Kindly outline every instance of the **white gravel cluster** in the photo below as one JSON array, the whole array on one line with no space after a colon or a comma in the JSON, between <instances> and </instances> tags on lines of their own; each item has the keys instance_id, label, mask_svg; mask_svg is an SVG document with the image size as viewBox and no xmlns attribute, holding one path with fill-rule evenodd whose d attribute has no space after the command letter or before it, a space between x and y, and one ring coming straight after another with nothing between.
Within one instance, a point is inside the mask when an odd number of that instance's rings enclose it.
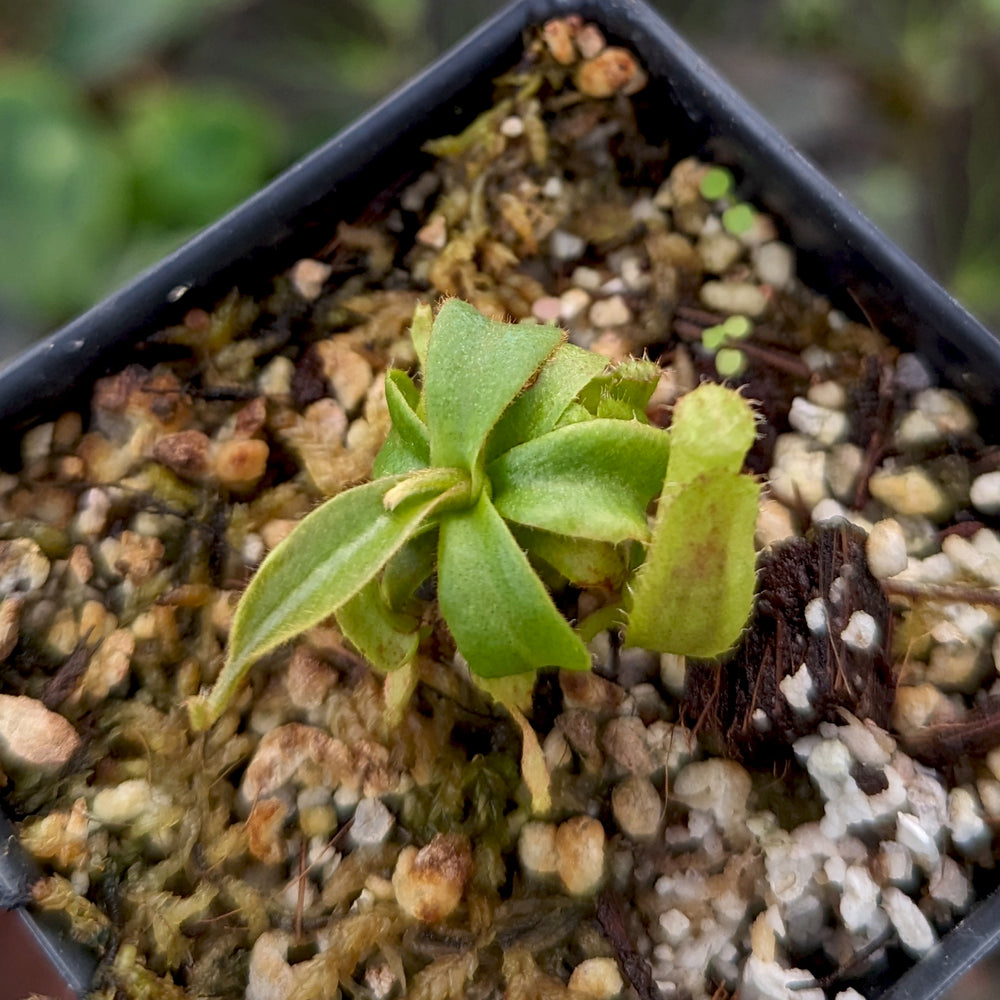
<instances>
[{"instance_id":1,"label":"white gravel cluster","mask_svg":"<svg viewBox=\"0 0 1000 1000\"><path fill-rule=\"evenodd\" d=\"M888 733L869 722L846 717L844 724L820 723L818 732L798 741L794 749L824 804L822 819L785 829L769 811L746 811L752 778L732 761L707 760L691 763L678 774L671 792L688 809L685 823L665 830L666 843L676 852L671 872L656 879L648 913L654 977L664 996L710 997L705 976L740 990L740 996L771 1000L826 996L822 990L807 988L813 976L795 967L786 956L822 950L837 964L875 944L874 963L885 957L877 942L893 940L915 957L923 956L971 902L970 871L991 840L985 809L974 786L947 789L937 774L912 760ZM760 947L761 929L751 932L747 920L763 906L767 946ZM843 998L859 996L852 991L835 994ZM751 955L745 955L749 933Z\"/></svg>"}]
</instances>

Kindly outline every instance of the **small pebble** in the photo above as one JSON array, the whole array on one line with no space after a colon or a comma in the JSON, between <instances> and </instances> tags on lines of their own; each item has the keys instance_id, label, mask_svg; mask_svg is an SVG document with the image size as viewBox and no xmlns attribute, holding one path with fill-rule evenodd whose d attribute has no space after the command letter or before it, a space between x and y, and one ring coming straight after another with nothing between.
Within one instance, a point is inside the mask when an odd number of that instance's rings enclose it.
<instances>
[{"instance_id":1,"label":"small pebble","mask_svg":"<svg viewBox=\"0 0 1000 1000\"><path fill-rule=\"evenodd\" d=\"M905 570L908 562L906 539L902 527L896 519L886 518L875 523L866 540L866 555L870 571L878 579L887 579Z\"/></svg>"},{"instance_id":2,"label":"small pebble","mask_svg":"<svg viewBox=\"0 0 1000 1000\"><path fill-rule=\"evenodd\" d=\"M793 399L788 419L793 429L815 440L820 444L829 447L847 437L851 426L848 417L844 412L818 405L801 396Z\"/></svg>"},{"instance_id":3,"label":"small pebble","mask_svg":"<svg viewBox=\"0 0 1000 1000\"><path fill-rule=\"evenodd\" d=\"M585 61L578 69L575 76L576 87L586 96L596 98L608 98L619 92L626 93L634 93L644 81L644 75L633 55L624 48L616 47L607 47L596 56Z\"/></svg>"},{"instance_id":4,"label":"small pebble","mask_svg":"<svg viewBox=\"0 0 1000 1000\"><path fill-rule=\"evenodd\" d=\"M795 260L793 250L787 245L777 241L770 241L757 246L753 253L753 262L757 277L764 284L783 290L789 287L794 279L795 269Z\"/></svg>"},{"instance_id":5,"label":"small pebble","mask_svg":"<svg viewBox=\"0 0 1000 1000\"><path fill-rule=\"evenodd\" d=\"M563 306L562 299L550 296L546 296L535 300L532 304L531 310L534 317L544 323L553 323L561 318Z\"/></svg>"},{"instance_id":6,"label":"small pebble","mask_svg":"<svg viewBox=\"0 0 1000 1000\"><path fill-rule=\"evenodd\" d=\"M829 496L826 484L827 453L805 436L797 433L784 433L777 438L773 453L773 464L769 473L769 486L772 493L785 504L794 508L804 506L811 510L823 499Z\"/></svg>"},{"instance_id":7,"label":"small pebble","mask_svg":"<svg viewBox=\"0 0 1000 1000\"><path fill-rule=\"evenodd\" d=\"M429 219L427 223L418 230L415 236L416 240L420 245L436 250L442 250L447 243L447 224L443 215L435 213Z\"/></svg>"},{"instance_id":8,"label":"small pebble","mask_svg":"<svg viewBox=\"0 0 1000 1000\"><path fill-rule=\"evenodd\" d=\"M895 469L879 468L869 479L869 489L873 497L883 503L899 515L926 516L935 520L940 520L949 514L953 506L939 485L925 469L914 466Z\"/></svg>"},{"instance_id":9,"label":"small pebble","mask_svg":"<svg viewBox=\"0 0 1000 1000\"><path fill-rule=\"evenodd\" d=\"M973 480L970 487L970 500L974 507L983 514L994 515L1000 513L1000 471L995 471L982 474Z\"/></svg>"},{"instance_id":10,"label":"small pebble","mask_svg":"<svg viewBox=\"0 0 1000 1000\"><path fill-rule=\"evenodd\" d=\"M715 232L702 233L697 242L696 248L706 272L717 275L722 274L740 259L744 251L744 247L740 240L721 229Z\"/></svg>"},{"instance_id":11,"label":"small pebble","mask_svg":"<svg viewBox=\"0 0 1000 1000\"><path fill-rule=\"evenodd\" d=\"M752 283L735 281L706 281L701 287L699 294L700 300L708 309L729 314L740 314L755 318L759 317L766 311L768 304L768 297L760 287Z\"/></svg>"},{"instance_id":12,"label":"small pebble","mask_svg":"<svg viewBox=\"0 0 1000 1000\"><path fill-rule=\"evenodd\" d=\"M687 764L676 776L672 790L673 797L691 809L700 809L711 813L720 829L727 829L741 822L745 816L747 802L751 789L751 776L735 761L716 758Z\"/></svg>"},{"instance_id":13,"label":"small pebble","mask_svg":"<svg viewBox=\"0 0 1000 1000\"><path fill-rule=\"evenodd\" d=\"M558 853L556 847L556 826L552 823L536 821L528 821L521 829L518 841L518 852L521 863L526 871L536 876L548 876L556 873L558 869Z\"/></svg>"},{"instance_id":14,"label":"small pebble","mask_svg":"<svg viewBox=\"0 0 1000 1000\"><path fill-rule=\"evenodd\" d=\"M603 283L604 279L600 272L593 268L585 266L579 266L574 269L571 278L572 284L589 292L598 291Z\"/></svg>"},{"instance_id":15,"label":"small pebble","mask_svg":"<svg viewBox=\"0 0 1000 1000\"><path fill-rule=\"evenodd\" d=\"M445 919L456 909L462 898L466 882L472 873L473 861L468 838L463 835L439 833L422 849L407 845L400 852L392 878L392 884L398 904L403 911L423 923L433 924Z\"/></svg>"},{"instance_id":16,"label":"small pebble","mask_svg":"<svg viewBox=\"0 0 1000 1000\"><path fill-rule=\"evenodd\" d=\"M655 836L659 826L662 804L657 790L647 777L632 774L614 787L612 794L612 811L616 822L624 834L634 840L641 841L648 840Z\"/></svg>"},{"instance_id":17,"label":"small pebble","mask_svg":"<svg viewBox=\"0 0 1000 1000\"><path fill-rule=\"evenodd\" d=\"M591 306L589 312L590 323L599 328L604 328L620 326L629 323L632 318L632 313L622 296L614 295L608 298L595 301Z\"/></svg>"},{"instance_id":18,"label":"small pebble","mask_svg":"<svg viewBox=\"0 0 1000 1000\"><path fill-rule=\"evenodd\" d=\"M591 298L588 292L582 288L570 288L560 296L561 307L560 312L560 318L565 321L570 321L574 319L589 306Z\"/></svg>"},{"instance_id":19,"label":"small pebble","mask_svg":"<svg viewBox=\"0 0 1000 1000\"><path fill-rule=\"evenodd\" d=\"M524 132L524 124L522 118L516 115L510 115L502 120L499 127L500 133L506 137L512 139L520 137Z\"/></svg>"},{"instance_id":20,"label":"small pebble","mask_svg":"<svg viewBox=\"0 0 1000 1000\"><path fill-rule=\"evenodd\" d=\"M606 47L606 40L598 25L591 23L585 23L576 33L574 40L580 55L585 59L592 59L601 53Z\"/></svg>"},{"instance_id":21,"label":"small pebble","mask_svg":"<svg viewBox=\"0 0 1000 1000\"><path fill-rule=\"evenodd\" d=\"M80 738L71 723L62 716L46 708L41 701L22 695L0 694L0 757L9 766L35 767L46 773L56 772L64 766L80 747Z\"/></svg>"},{"instance_id":22,"label":"small pebble","mask_svg":"<svg viewBox=\"0 0 1000 1000\"><path fill-rule=\"evenodd\" d=\"M616 961L609 957L596 957L583 960L575 967L568 981L568 988L594 1000L609 1000L620 993L625 986Z\"/></svg>"},{"instance_id":23,"label":"small pebble","mask_svg":"<svg viewBox=\"0 0 1000 1000\"><path fill-rule=\"evenodd\" d=\"M356 845L367 846L384 843L395 825L395 818L389 809L379 798L365 797L357 804L349 836Z\"/></svg>"},{"instance_id":24,"label":"small pebble","mask_svg":"<svg viewBox=\"0 0 1000 1000\"><path fill-rule=\"evenodd\" d=\"M597 820L588 816L577 816L561 824L556 830L555 841L558 873L567 891L573 895L586 895L595 892L603 880L605 861L605 835L603 825Z\"/></svg>"},{"instance_id":25,"label":"small pebble","mask_svg":"<svg viewBox=\"0 0 1000 1000\"><path fill-rule=\"evenodd\" d=\"M50 570L50 562L42 552L37 543L27 538L14 538L9 540L0 541L0 597L6 597L12 594L29 593L40 589L48 578Z\"/></svg>"},{"instance_id":26,"label":"small pebble","mask_svg":"<svg viewBox=\"0 0 1000 1000\"><path fill-rule=\"evenodd\" d=\"M584 254L587 245L585 240L578 235L556 228L549 237L549 251L557 261L568 262L577 260Z\"/></svg>"},{"instance_id":27,"label":"small pebble","mask_svg":"<svg viewBox=\"0 0 1000 1000\"><path fill-rule=\"evenodd\" d=\"M325 283L332 273L332 265L310 258L304 258L295 263L289 273L290 280L297 293L306 301L313 301L319 297Z\"/></svg>"},{"instance_id":28,"label":"small pebble","mask_svg":"<svg viewBox=\"0 0 1000 1000\"><path fill-rule=\"evenodd\" d=\"M920 356L912 353L905 353L898 357L895 368L895 387L907 392L916 393L929 388L933 383L933 370L927 362Z\"/></svg>"}]
</instances>

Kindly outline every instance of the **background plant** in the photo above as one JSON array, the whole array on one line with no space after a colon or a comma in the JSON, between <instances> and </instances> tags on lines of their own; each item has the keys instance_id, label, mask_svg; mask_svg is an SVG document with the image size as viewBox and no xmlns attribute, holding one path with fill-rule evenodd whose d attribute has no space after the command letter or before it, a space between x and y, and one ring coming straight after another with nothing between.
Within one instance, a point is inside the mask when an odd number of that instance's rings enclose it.
<instances>
[{"instance_id":1,"label":"background plant","mask_svg":"<svg viewBox=\"0 0 1000 1000\"><path fill-rule=\"evenodd\" d=\"M192 721L200 728L212 723L255 660L333 613L341 630L378 670L390 673L412 664L420 639L419 586L436 573L439 609L473 675L489 681L549 667L586 671L591 660L582 636L561 613L542 579L615 593L596 625L628 622L628 641L655 649L703 657L718 655L732 645L749 615L754 583L753 536L759 485L739 471L756 432L752 410L737 393L708 383L679 401L670 434L649 425L643 413L659 374L653 363L633 359L609 370L603 358L567 343L558 327L495 322L454 298L444 304L432 326L429 307L418 309L411 333L424 371L421 388L400 369L388 372L385 385L392 429L375 463L371 482L346 490L310 514L263 562L235 611L225 667L212 692L192 703ZM656 519L650 528L646 510L658 496Z\"/></svg>"}]
</instances>

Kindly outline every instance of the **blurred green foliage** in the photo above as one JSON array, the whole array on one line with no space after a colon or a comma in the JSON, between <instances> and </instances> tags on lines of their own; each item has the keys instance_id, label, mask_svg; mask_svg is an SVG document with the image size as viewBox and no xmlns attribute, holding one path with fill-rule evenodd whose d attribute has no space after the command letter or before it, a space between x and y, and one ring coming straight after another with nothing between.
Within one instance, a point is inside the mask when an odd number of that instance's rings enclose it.
<instances>
[{"instance_id":1,"label":"blurred green foliage","mask_svg":"<svg viewBox=\"0 0 1000 1000\"><path fill-rule=\"evenodd\" d=\"M93 0L0 0L0 338L12 332L23 341L69 318L241 200L282 167L325 139L503 4L501 0ZM1000 0L758 0L653 0L656 6L828 172L871 216L990 324L1000 326L1000 176L995 167L1000 145ZM797 133L795 113L813 129ZM0 339L0 356L13 349Z\"/></svg>"}]
</instances>

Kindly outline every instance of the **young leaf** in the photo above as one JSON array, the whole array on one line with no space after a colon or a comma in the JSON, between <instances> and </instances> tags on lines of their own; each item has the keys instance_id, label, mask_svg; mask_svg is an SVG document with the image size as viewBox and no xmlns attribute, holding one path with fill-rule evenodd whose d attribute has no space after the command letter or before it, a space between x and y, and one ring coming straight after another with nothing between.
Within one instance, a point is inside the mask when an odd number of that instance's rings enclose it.
<instances>
[{"instance_id":1,"label":"young leaf","mask_svg":"<svg viewBox=\"0 0 1000 1000\"><path fill-rule=\"evenodd\" d=\"M505 524L484 493L472 508L449 514L440 525L438 594L440 607L459 648L473 672L489 678L552 666L578 670L590 669L589 653L558 610Z\"/></svg>"},{"instance_id":2,"label":"young leaf","mask_svg":"<svg viewBox=\"0 0 1000 1000\"><path fill-rule=\"evenodd\" d=\"M426 303L419 303L415 308L411 322L410 331L410 336L420 367L425 370L428 344L433 325L433 313L430 305Z\"/></svg>"},{"instance_id":3,"label":"young leaf","mask_svg":"<svg viewBox=\"0 0 1000 1000\"><path fill-rule=\"evenodd\" d=\"M617 544L628 539L646 540L649 536L645 509L662 487L670 446L667 433L643 423L595 418L589 421L571 424L512 448L489 466L486 473L493 487L493 502L498 512L507 520L561 534Z\"/></svg>"},{"instance_id":4,"label":"young leaf","mask_svg":"<svg viewBox=\"0 0 1000 1000\"><path fill-rule=\"evenodd\" d=\"M429 464L429 452L428 433L426 425L417 412L419 404L419 391L407 374L399 369L392 369L386 374L385 385L387 406L393 427L398 429L406 444L421 457L424 464Z\"/></svg>"},{"instance_id":5,"label":"young leaf","mask_svg":"<svg viewBox=\"0 0 1000 1000\"><path fill-rule=\"evenodd\" d=\"M690 482L703 472L717 469L737 473L742 467L747 452L753 444L756 434L756 422L752 408L744 398L732 390L718 384L705 382L681 398L676 404L670 429L671 452L667 470L667 479L671 482Z\"/></svg>"},{"instance_id":6,"label":"young leaf","mask_svg":"<svg viewBox=\"0 0 1000 1000\"><path fill-rule=\"evenodd\" d=\"M417 414L419 391L405 372L395 369L387 373L385 383L387 405L392 423L387 438L374 460L373 473L374 478L414 471L428 467L429 461L429 449L427 427Z\"/></svg>"},{"instance_id":7,"label":"young leaf","mask_svg":"<svg viewBox=\"0 0 1000 1000\"><path fill-rule=\"evenodd\" d=\"M416 591L434 572L438 545L438 534L436 526L428 526L407 541L385 566L381 579L382 594L390 608L401 611L413 597Z\"/></svg>"},{"instance_id":8,"label":"young leaf","mask_svg":"<svg viewBox=\"0 0 1000 1000\"><path fill-rule=\"evenodd\" d=\"M607 361L601 356L568 343L563 343L541 368L535 381L517 397L504 413L491 433L487 443L486 459L487 463L516 445L546 433L554 428L580 391L590 382L604 371Z\"/></svg>"},{"instance_id":9,"label":"young leaf","mask_svg":"<svg viewBox=\"0 0 1000 1000\"><path fill-rule=\"evenodd\" d=\"M613 419L646 421L645 410L659 379L660 371L656 364L646 359L627 358L609 372L594 378L580 394L579 400L593 415Z\"/></svg>"},{"instance_id":10,"label":"young leaf","mask_svg":"<svg viewBox=\"0 0 1000 1000\"><path fill-rule=\"evenodd\" d=\"M734 645L749 616L755 585L755 553L753 541L760 487L751 477L716 468L685 484L668 484L662 496L646 561L635 578L627 634L627 645L703 658L718 656Z\"/></svg>"},{"instance_id":11,"label":"young leaf","mask_svg":"<svg viewBox=\"0 0 1000 1000\"><path fill-rule=\"evenodd\" d=\"M253 662L261 656L330 615L361 590L442 503L442 496L421 497L388 512L384 505L384 495L406 477L393 476L360 486L335 496L307 516L286 539L271 552L252 579L237 608L230 633L227 661L207 699L198 699L191 706L192 724L204 729L218 717Z\"/></svg>"},{"instance_id":12,"label":"young leaf","mask_svg":"<svg viewBox=\"0 0 1000 1000\"><path fill-rule=\"evenodd\" d=\"M382 594L378 577L372 579L356 594L342 605L335 613L338 625L345 636L379 672L393 672L410 661L416 653L419 644L418 621L410 616L393 611L388 605Z\"/></svg>"},{"instance_id":13,"label":"young leaf","mask_svg":"<svg viewBox=\"0 0 1000 1000\"><path fill-rule=\"evenodd\" d=\"M499 323L481 314L472 306L457 299L444 302L436 318L428 347L424 386L432 465L463 468L474 472L487 436L511 402L566 336L553 326Z\"/></svg>"},{"instance_id":14,"label":"young leaf","mask_svg":"<svg viewBox=\"0 0 1000 1000\"><path fill-rule=\"evenodd\" d=\"M511 530L519 544L532 558L536 558L549 566L572 584L579 587L618 590L623 582L627 573L626 563L618 549L610 543L572 537L510 523Z\"/></svg>"}]
</instances>

